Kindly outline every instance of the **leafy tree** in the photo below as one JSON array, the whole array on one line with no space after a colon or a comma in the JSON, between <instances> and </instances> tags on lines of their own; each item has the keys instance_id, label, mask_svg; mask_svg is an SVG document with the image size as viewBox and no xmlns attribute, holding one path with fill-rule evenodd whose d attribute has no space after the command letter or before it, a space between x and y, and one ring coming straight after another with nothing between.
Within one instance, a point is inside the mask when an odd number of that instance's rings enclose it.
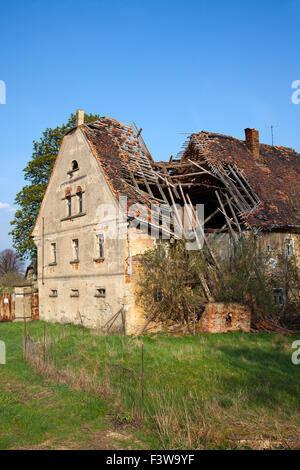
<instances>
[{"instance_id":1,"label":"leafy tree","mask_svg":"<svg viewBox=\"0 0 300 470\"><path fill-rule=\"evenodd\" d=\"M30 235L35 223L44 194L63 138L67 131L75 126L76 116L72 113L67 123L52 129L48 128L44 131L40 140L33 142L33 151L32 156L28 164L24 169L25 179L29 184L25 185L20 192L16 195L15 202L20 209L16 211L14 220L11 223L13 227L11 233L14 247L21 258L30 257L33 261L36 257L36 248ZM99 115L85 114L85 123L91 122L99 118Z\"/></svg>"}]
</instances>

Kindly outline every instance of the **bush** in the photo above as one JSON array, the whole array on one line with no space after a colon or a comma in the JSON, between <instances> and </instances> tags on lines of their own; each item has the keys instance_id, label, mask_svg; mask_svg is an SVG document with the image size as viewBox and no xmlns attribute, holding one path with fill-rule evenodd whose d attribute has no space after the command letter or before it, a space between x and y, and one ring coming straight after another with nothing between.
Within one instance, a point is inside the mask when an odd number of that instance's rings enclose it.
<instances>
[{"instance_id":1,"label":"bush","mask_svg":"<svg viewBox=\"0 0 300 470\"><path fill-rule=\"evenodd\" d=\"M142 271L139 282L140 292L140 302L148 316L156 312L156 320L164 322L171 321L188 324L192 320L199 319L203 310L203 304L209 300L227 303L238 303L250 306L254 314L264 317L277 316L289 305L293 303L292 294L295 299L299 293L300 277L295 260L279 255L275 270L270 263L270 256L265 254L261 249L258 240L254 235L249 233L233 243L231 239L220 237L218 240L215 236L209 241L210 249L205 245L203 249L196 251L186 251L184 241L159 244L153 249L148 251L141 257ZM274 290L277 286L284 287L284 305L278 305L274 299Z\"/></svg>"}]
</instances>

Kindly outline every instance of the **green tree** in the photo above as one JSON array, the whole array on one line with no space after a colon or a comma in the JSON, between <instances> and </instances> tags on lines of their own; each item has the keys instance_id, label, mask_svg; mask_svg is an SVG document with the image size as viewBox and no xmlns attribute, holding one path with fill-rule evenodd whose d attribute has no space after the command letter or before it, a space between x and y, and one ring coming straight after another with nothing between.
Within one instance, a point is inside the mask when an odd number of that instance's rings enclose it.
<instances>
[{"instance_id":1,"label":"green tree","mask_svg":"<svg viewBox=\"0 0 300 470\"><path fill-rule=\"evenodd\" d=\"M32 239L30 238L39 210L60 146L62 139L66 132L75 126L76 116L72 113L67 123L52 129L48 128L44 131L40 140L33 142L33 151L32 156L28 164L24 169L25 179L29 184L25 185L20 192L16 195L15 202L19 208L16 212L14 220L11 223L13 227L11 233L14 247L21 258L29 257L34 261L36 257L36 249ZM85 123L91 122L99 118L99 115L85 114Z\"/></svg>"}]
</instances>

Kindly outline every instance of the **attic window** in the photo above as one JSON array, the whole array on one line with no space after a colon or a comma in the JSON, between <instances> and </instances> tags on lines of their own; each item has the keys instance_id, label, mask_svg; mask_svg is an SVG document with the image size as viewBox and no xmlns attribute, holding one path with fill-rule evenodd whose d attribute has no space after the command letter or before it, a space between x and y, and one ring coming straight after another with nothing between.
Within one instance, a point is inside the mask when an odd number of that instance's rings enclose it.
<instances>
[{"instance_id":1,"label":"attic window","mask_svg":"<svg viewBox=\"0 0 300 470\"><path fill-rule=\"evenodd\" d=\"M79 166L77 161L75 160L72 161L71 170L74 171L75 171L79 169Z\"/></svg>"}]
</instances>

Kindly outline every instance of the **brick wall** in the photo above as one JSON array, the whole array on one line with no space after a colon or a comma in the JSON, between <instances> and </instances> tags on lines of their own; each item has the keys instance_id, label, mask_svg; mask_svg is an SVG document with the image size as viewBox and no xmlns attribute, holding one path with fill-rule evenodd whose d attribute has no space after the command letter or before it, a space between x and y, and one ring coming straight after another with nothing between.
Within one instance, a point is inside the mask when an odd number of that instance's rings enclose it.
<instances>
[{"instance_id":1,"label":"brick wall","mask_svg":"<svg viewBox=\"0 0 300 470\"><path fill-rule=\"evenodd\" d=\"M209 303L206 306L196 331L210 333L219 333L238 330L242 330L246 332L250 332L251 314L249 307L237 304Z\"/></svg>"}]
</instances>

